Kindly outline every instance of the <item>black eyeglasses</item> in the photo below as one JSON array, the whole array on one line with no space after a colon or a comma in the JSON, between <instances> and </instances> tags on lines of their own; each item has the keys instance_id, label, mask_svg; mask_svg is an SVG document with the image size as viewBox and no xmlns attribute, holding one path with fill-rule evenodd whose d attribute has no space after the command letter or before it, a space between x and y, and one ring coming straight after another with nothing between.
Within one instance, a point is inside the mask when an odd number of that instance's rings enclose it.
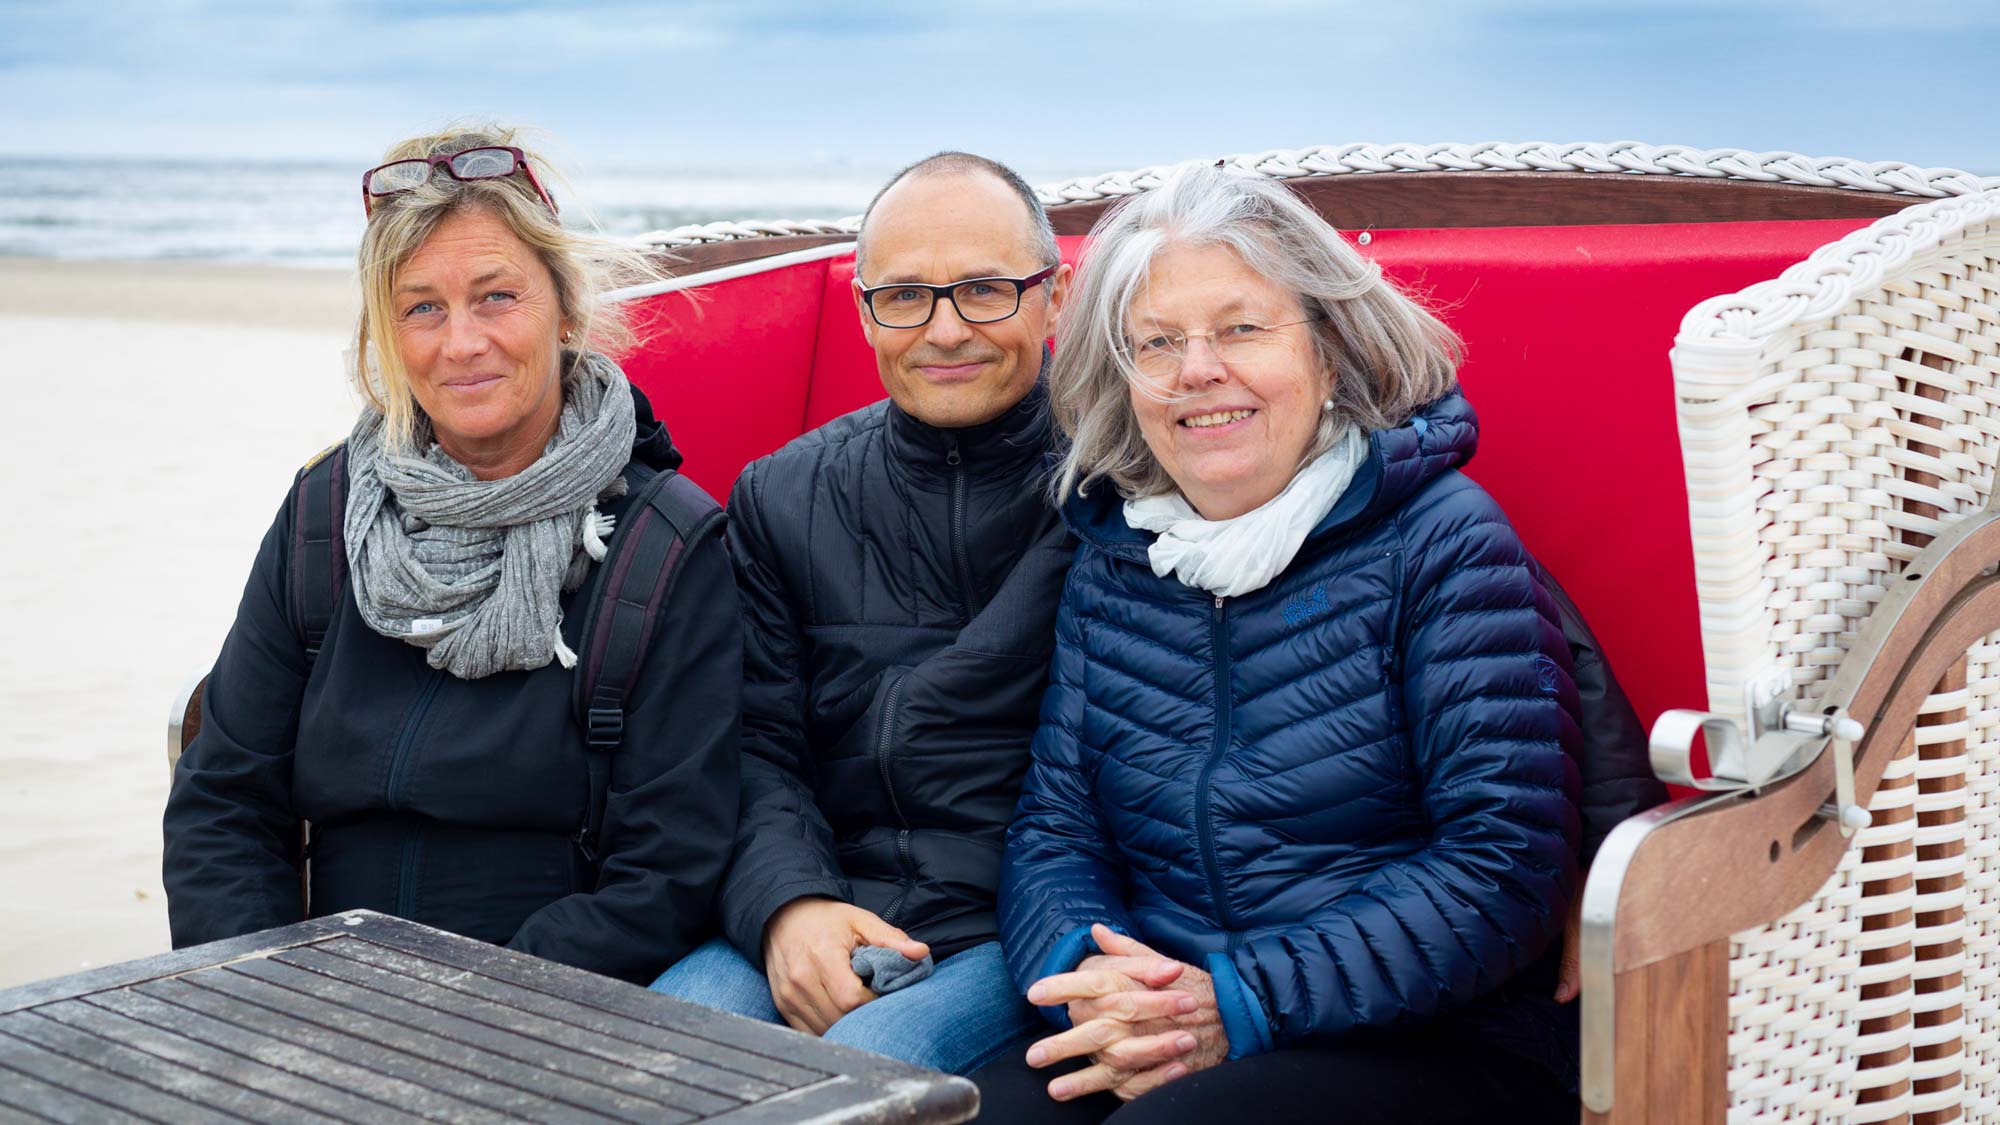
<instances>
[{"instance_id":1,"label":"black eyeglasses","mask_svg":"<svg viewBox=\"0 0 2000 1125\"><path fill-rule=\"evenodd\" d=\"M962 321L974 324L994 323L1016 315L1024 291L1049 279L1058 267L1053 265L1025 277L981 277L944 285L904 282L861 288L861 296L873 320L882 327L902 329L922 327L930 321L940 300L950 301Z\"/></svg>"}]
</instances>

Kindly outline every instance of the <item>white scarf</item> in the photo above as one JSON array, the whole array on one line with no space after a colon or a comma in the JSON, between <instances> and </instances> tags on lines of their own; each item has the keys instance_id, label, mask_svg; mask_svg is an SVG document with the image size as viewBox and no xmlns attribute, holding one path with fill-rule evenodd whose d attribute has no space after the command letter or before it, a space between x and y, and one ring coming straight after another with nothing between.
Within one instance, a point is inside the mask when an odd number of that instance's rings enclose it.
<instances>
[{"instance_id":1,"label":"white scarf","mask_svg":"<svg viewBox=\"0 0 2000 1125\"><path fill-rule=\"evenodd\" d=\"M1360 428L1350 426L1328 451L1300 470L1279 494L1261 506L1229 520L1205 521L1178 491L1124 502L1123 512L1129 526L1158 534L1148 553L1153 572L1162 578L1172 573L1185 584L1230 598L1261 589L1289 565L1311 530L1328 514L1346 491L1370 447Z\"/></svg>"}]
</instances>

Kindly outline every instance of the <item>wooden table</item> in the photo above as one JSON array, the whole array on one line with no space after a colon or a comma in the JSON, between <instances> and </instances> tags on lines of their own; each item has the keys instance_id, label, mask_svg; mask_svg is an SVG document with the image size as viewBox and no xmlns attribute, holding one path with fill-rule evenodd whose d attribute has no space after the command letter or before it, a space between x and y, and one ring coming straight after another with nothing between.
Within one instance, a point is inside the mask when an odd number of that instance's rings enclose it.
<instances>
[{"instance_id":1,"label":"wooden table","mask_svg":"<svg viewBox=\"0 0 2000 1125\"><path fill-rule=\"evenodd\" d=\"M0 1120L343 1122L466 1121L960 1122L974 1116L978 1098L970 1082L648 992L632 985L371 912L354 912L0 991Z\"/></svg>"}]
</instances>

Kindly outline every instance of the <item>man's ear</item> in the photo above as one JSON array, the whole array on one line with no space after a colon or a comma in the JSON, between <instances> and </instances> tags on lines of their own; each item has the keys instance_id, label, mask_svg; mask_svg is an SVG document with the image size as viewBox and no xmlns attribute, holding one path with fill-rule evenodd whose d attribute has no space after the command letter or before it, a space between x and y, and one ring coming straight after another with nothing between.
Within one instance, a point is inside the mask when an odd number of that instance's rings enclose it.
<instances>
[{"instance_id":1,"label":"man's ear","mask_svg":"<svg viewBox=\"0 0 2000 1125\"><path fill-rule=\"evenodd\" d=\"M863 285L857 273L852 282L852 290L856 311L865 340L873 347L876 325L868 311L863 294Z\"/></svg>"},{"instance_id":2,"label":"man's ear","mask_svg":"<svg viewBox=\"0 0 2000 1125\"><path fill-rule=\"evenodd\" d=\"M1054 336L1059 325L1064 306L1068 298L1073 277L1073 267L1067 262L1058 265L1048 282L1049 320L1047 328L1050 337Z\"/></svg>"}]
</instances>

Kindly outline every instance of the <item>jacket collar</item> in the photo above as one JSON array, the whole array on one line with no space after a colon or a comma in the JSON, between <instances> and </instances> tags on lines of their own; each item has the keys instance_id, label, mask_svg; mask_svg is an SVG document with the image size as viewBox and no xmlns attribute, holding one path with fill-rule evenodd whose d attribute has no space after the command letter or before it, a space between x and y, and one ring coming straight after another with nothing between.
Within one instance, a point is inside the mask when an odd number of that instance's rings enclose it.
<instances>
[{"instance_id":1,"label":"jacket collar","mask_svg":"<svg viewBox=\"0 0 2000 1125\"><path fill-rule=\"evenodd\" d=\"M961 468L972 481L1018 476L1041 465L1048 453L1051 426L1045 385L1038 379L1025 397L998 417L976 426L956 428L934 427L905 412L892 401L887 404L889 461L903 477L920 486L944 487Z\"/></svg>"},{"instance_id":2,"label":"jacket collar","mask_svg":"<svg viewBox=\"0 0 2000 1125\"><path fill-rule=\"evenodd\" d=\"M1380 520L1444 472L1464 466L1477 448L1478 422L1472 407L1458 391L1452 391L1419 410L1401 426L1369 432L1369 451L1344 495L1307 536L1308 545ZM1146 565L1155 534L1133 528L1124 520L1123 499L1108 481L1100 480L1084 496L1071 498L1063 506L1063 517L1078 537L1112 556Z\"/></svg>"}]
</instances>

